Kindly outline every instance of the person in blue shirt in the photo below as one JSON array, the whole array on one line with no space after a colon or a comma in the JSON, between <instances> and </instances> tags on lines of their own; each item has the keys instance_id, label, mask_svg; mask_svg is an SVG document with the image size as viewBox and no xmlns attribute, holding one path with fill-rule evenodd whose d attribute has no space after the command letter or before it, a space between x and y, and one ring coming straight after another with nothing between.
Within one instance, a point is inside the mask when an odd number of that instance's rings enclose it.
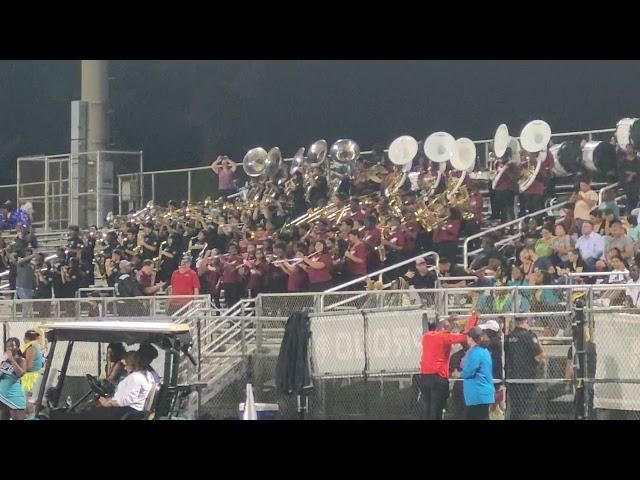
<instances>
[{"instance_id":1,"label":"person in blue shirt","mask_svg":"<svg viewBox=\"0 0 640 480\"><path fill-rule=\"evenodd\" d=\"M470 420L489 420L489 406L493 404L495 399L495 388L493 383L492 364L491 354L488 349L490 340L486 333L479 327L474 327L468 333L467 342L470 348L463 360L463 368L460 375L463 380L463 390L466 408L465 419Z\"/></svg>"}]
</instances>

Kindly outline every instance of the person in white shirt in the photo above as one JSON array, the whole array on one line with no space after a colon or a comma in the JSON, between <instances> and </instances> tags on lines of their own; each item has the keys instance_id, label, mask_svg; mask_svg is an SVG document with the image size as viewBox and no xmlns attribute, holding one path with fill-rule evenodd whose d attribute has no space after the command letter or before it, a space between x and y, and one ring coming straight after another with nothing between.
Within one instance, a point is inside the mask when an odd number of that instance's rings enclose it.
<instances>
[{"instance_id":1,"label":"person in white shirt","mask_svg":"<svg viewBox=\"0 0 640 480\"><path fill-rule=\"evenodd\" d=\"M627 304L632 307L640 308L640 268L636 265L632 265L629 269L629 275L631 278L627 283L626 292L626 296Z\"/></svg>"},{"instance_id":2,"label":"person in white shirt","mask_svg":"<svg viewBox=\"0 0 640 480\"><path fill-rule=\"evenodd\" d=\"M118 385L114 396L110 399L102 397L98 400L99 406L105 408L122 409L120 416L130 410L143 411L146 399L152 387L151 383L144 366L144 361L141 357L140 352L130 352L126 353L123 357L122 362L128 374ZM118 416L114 410L113 415Z\"/></svg>"}]
</instances>

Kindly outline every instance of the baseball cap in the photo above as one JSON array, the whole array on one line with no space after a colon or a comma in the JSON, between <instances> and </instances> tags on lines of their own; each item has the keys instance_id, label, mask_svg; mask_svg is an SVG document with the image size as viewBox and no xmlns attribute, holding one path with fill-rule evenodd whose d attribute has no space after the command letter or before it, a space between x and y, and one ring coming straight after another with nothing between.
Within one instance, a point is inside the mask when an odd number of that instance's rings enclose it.
<instances>
[{"instance_id":1,"label":"baseball cap","mask_svg":"<svg viewBox=\"0 0 640 480\"><path fill-rule=\"evenodd\" d=\"M131 265L129 261L125 260L121 260L119 263L119 269L121 270Z\"/></svg>"},{"instance_id":2,"label":"baseball cap","mask_svg":"<svg viewBox=\"0 0 640 480\"><path fill-rule=\"evenodd\" d=\"M483 333L483 329L477 326L469 330L470 331L466 334L470 337L474 340L475 340L480 337Z\"/></svg>"},{"instance_id":3,"label":"baseball cap","mask_svg":"<svg viewBox=\"0 0 640 480\"><path fill-rule=\"evenodd\" d=\"M488 320L488 321L481 325L479 325L480 328L484 330L491 330L499 333L500 327L497 321L493 320Z\"/></svg>"}]
</instances>

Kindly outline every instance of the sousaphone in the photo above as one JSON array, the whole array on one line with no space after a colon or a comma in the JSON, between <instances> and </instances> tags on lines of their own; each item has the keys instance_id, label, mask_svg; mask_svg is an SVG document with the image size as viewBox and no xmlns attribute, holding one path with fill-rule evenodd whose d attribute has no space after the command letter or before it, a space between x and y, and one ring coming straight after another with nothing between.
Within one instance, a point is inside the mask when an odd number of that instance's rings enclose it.
<instances>
[{"instance_id":1,"label":"sousaphone","mask_svg":"<svg viewBox=\"0 0 640 480\"><path fill-rule=\"evenodd\" d=\"M540 120L535 120L528 123L523 129L520 136L520 143L523 149L532 154L536 155L535 165L532 169L530 164L524 168L518 183L520 193L524 192L533 184L540 170L541 164L545 160L547 153L547 147L551 137L551 129L547 122Z\"/></svg>"},{"instance_id":2,"label":"sousaphone","mask_svg":"<svg viewBox=\"0 0 640 480\"><path fill-rule=\"evenodd\" d=\"M418 143L416 139L410 136L407 135L396 138L389 147L388 154L389 159L394 165L402 167L402 174L397 177L385 191L385 196L389 197L397 192L405 183L412 165L413 161L417 154L418 150Z\"/></svg>"},{"instance_id":3,"label":"sousaphone","mask_svg":"<svg viewBox=\"0 0 640 480\"><path fill-rule=\"evenodd\" d=\"M315 167L319 166L324 163L327 157L327 148L328 148L326 140L322 139L313 143L309 148L307 156L306 163L308 167Z\"/></svg>"},{"instance_id":4,"label":"sousaphone","mask_svg":"<svg viewBox=\"0 0 640 480\"><path fill-rule=\"evenodd\" d=\"M294 174L298 171L302 171L304 165L305 159L304 155L305 151L305 147L300 147L296 153L291 163L290 171L290 175Z\"/></svg>"},{"instance_id":5,"label":"sousaphone","mask_svg":"<svg viewBox=\"0 0 640 480\"><path fill-rule=\"evenodd\" d=\"M329 155L332 161L330 165L330 171L334 174L331 180L331 195L340 192L348 194L350 190L349 182L355 170L355 165L360 156L360 147L355 141L348 139L340 139L333 143L330 149Z\"/></svg>"},{"instance_id":6,"label":"sousaphone","mask_svg":"<svg viewBox=\"0 0 640 480\"><path fill-rule=\"evenodd\" d=\"M438 163L443 163L449 161L451 159L455 141L454 137L445 132L435 132L428 136L424 144L424 154L432 161Z\"/></svg>"},{"instance_id":7,"label":"sousaphone","mask_svg":"<svg viewBox=\"0 0 640 480\"><path fill-rule=\"evenodd\" d=\"M492 188L495 189L500 179L508 167L508 163L514 161L519 158L520 145L517 139L509 135L507 124L501 124L496 131L493 142L494 152L499 161L503 164L494 171L490 172L490 178L493 173L492 184ZM510 158L504 158L508 148L512 149Z\"/></svg>"},{"instance_id":8,"label":"sousaphone","mask_svg":"<svg viewBox=\"0 0 640 480\"><path fill-rule=\"evenodd\" d=\"M248 176L253 177L258 177L264 173L267 163L268 154L263 148L257 147L249 150L243 159L243 169Z\"/></svg>"},{"instance_id":9,"label":"sousaphone","mask_svg":"<svg viewBox=\"0 0 640 480\"><path fill-rule=\"evenodd\" d=\"M453 190L449 193L449 197L453 197L463 183L468 173L472 172L475 166L476 158L476 147L472 140L464 137L461 137L454 142L454 146L452 151L451 164L454 169L461 172L461 174Z\"/></svg>"}]
</instances>

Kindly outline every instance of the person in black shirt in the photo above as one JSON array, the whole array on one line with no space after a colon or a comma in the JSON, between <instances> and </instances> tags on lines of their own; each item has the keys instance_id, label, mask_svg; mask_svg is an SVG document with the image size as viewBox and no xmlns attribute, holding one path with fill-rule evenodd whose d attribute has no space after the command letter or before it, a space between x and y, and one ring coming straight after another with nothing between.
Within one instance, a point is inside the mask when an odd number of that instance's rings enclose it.
<instances>
[{"instance_id":1,"label":"person in black shirt","mask_svg":"<svg viewBox=\"0 0 640 480\"><path fill-rule=\"evenodd\" d=\"M430 289L435 288L435 283L437 278L435 273L429 269L425 259L422 258L417 260L416 259L415 270L410 270L403 276L408 280L408 284L416 289Z\"/></svg>"},{"instance_id":2,"label":"person in black shirt","mask_svg":"<svg viewBox=\"0 0 640 480\"><path fill-rule=\"evenodd\" d=\"M140 285L134 276L131 275L132 269L131 263L126 260L119 261L120 276L119 276L115 285L116 297L139 297L144 296Z\"/></svg>"},{"instance_id":3,"label":"person in black shirt","mask_svg":"<svg viewBox=\"0 0 640 480\"><path fill-rule=\"evenodd\" d=\"M119 248L113 251L111 258L105 259L105 266L107 285L110 287L114 287L117 280L120 274L119 267L120 261L124 259L124 254Z\"/></svg>"},{"instance_id":4,"label":"person in black shirt","mask_svg":"<svg viewBox=\"0 0 640 480\"><path fill-rule=\"evenodd\" d=\"M78 226L73 225L69 227L68 237L66 246L67 252L69 258L73 257L80 258L81 256L81 252L85 245L80 236L80 231Z\"/></svg>"},{"instance_id":5,"label":"person in black shirt","mask_svg":"<svg viewBox=\"0 0 640 480\"><path fill-rule=\"evenodd\" d=\"M136 232L134 229L129 229L127 232L127 236L125 240L124 240L122 244L122 248L124 252L126 258L130 260L136 253L134 250L137 245Z\"/></svg>"},{"instance_id":6,"label":"person in black shirt","mask_svg":"<svg viewBox=\"0 0 640 480\"><path fill-rule=\"evenodd\" d=\"M538 365L544 362L545 356L537 337L530 329L527 318L516 317L516 326L506 338L505 343L505 363L507 380L536 379ZM532 402L535 398L536 384L532 383L507 383L507 418L515 420L527 419Z\"/></svg>"},{"instance_id":7,"label":"person in black shirt","mask_svg":"<svg viewBox=\"0 0 640 480\"><path fill-rule=\"evenodd\" d=\"M158 252L159 241L157 236L153 230L154 225L150 221L143 226L144 232L144 236L142 244L141 242L142 250L142 260L151 260L157 256Z\"/></svg>"},{"instance_id":8,"label":"person in black shirt","mask_svg":"<svg viewBox=\"0 0 640 480\"><path fill-rule=\"evenodd\" d=\"M632 145L627 145L624 156L618 165L619 177L626 196L627 213L631 213L631 211L637 207L640 197L640 159L637 152Z\"/></svg>"},{"instance_id":9,"label":"person in black shirt","mask_svg":"<svg viewBox=\"0 0 640 480\"><path fill-rule=\"evenodd\" d=\"M75 298L83 280L83 273L78 259L74 257L69 259L69 264L61 267L60 272L61 283L60 294L60 298L65 299L71 299ZM77 311L76 309L77 303L73 301L65 301L63 299L60 303L61 308L61 312L64 312L64 316L69 317L76 316Z\"/></svg>"},{"instance_id":10,"label":"person in black shirt","mask_svg":"<svg viewBox=\"0 0 640 480\"><path fill-rule=\"evenodd\" d=\"M450 377L453 379L458 379L453 384L451 388L451 395L449 399L450 405L450 410L454 420L461 420L465 419L465 414L466 408L463 391L463 382L460 378L460 374L462 370L462 361L468 350L468 344L465 342L460 350L451 355L449 362L449 367Z\"/></svg>"},{"instance_id":11,"label":"person in black shirt","mask_svg":"<svg viewBox=\"0 0 640 480\"><path fill-rule=\"evenodd\" d=\"M178 245L180 239L177 234L173 234L168 237L166 245L164 244L160 253L160 262L158 278L160 282L169 282L173 273L178 267L179 260L181 252Z\"/></svg>"},{"instance_id":12,"label":"person in black shirt","mask_svg":"<svg viewBox=\"0 0 640 480\"><path fill-rule=\"evenodd\" d=\"M327 181L325 176L321 174L320 170L318 168L314 168L310 173L311 180L310 178L309 202L311 207L315 208L319 207L322 201L327 199L328 193L329 191Z\"/></svg>"},{"instance_id":13,"label":"person in black shirt","mask_svg":"<svg viewBox=\"0 0 640 480\"><path fill-rule=\"evenodd\" d=\"M93 262L94 258L95 250L97 239L97 229L95 226L91 226L89 230L88 234L84 240L84 246L81 251L80 256L80 261L83 274L83 282L82 287L87 288L95 283L95 266Z\"/></svg>"},{"instance_id":14,"label":"person in black shirt","mask_svg":"<svg viewBox=\"0 0 640 480\"><path fill-rule=\"evenodd\" d=\"M597 351L595 343L590 340L589 328L585 327L584 334L586 357L586 375L588 379L596 379L596 374ZM588 420L597 420L597 414L594 405L594 382L585 382L585 394L587 398L588 416ZM574 368L578 365L579 359L574 357L573 352L573 344L568 351L565 367L565 379L574 380ZM570 394L573 390L573 386L568 383L567 388Z\"/></svg>"},{"instance_id":15,"label":"person in black shirt","mask_svg":"<svg viewBox=\"0 0 640 480\"><path fill-rule=\"evenodd\" d=\"M34 299L48 299L52 298L52 290L55 276L51 265L49 262L45 262L45 258L43 254L38 254L35 272L36 280L37 284ZM51 304L48 302L35 302L34 309L37 317L42 318L46 318L50 316L51 308Z\"/></svg>"}]
</instances>

